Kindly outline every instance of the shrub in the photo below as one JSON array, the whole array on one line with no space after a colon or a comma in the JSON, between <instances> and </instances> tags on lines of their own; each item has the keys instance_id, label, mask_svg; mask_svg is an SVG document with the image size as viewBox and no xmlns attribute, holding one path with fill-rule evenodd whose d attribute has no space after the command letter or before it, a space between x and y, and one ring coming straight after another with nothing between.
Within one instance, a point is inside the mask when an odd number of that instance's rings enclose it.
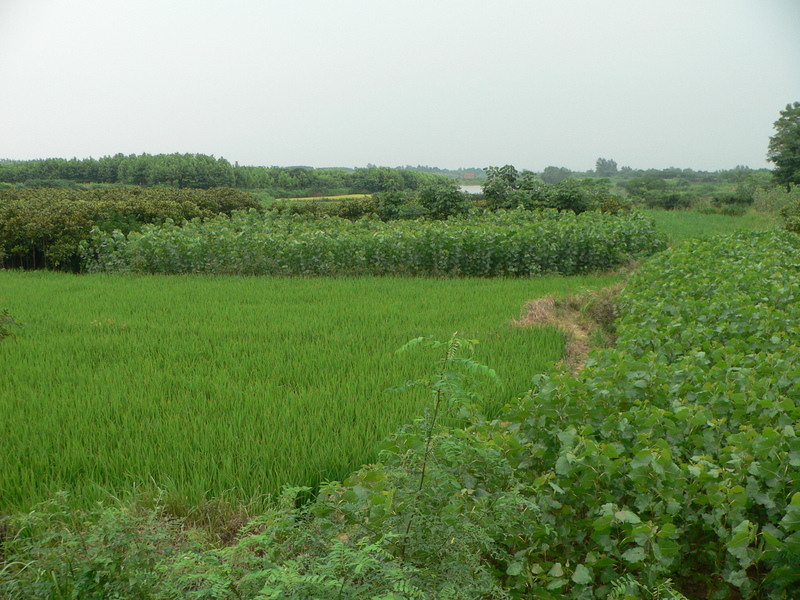
<instances>
[{"instance_id":1,"label":"shrub","mask_svg":"<svg viewBox=\"0 0 800 600\"><path fill-rule=\"evenodd\" d=\"M759 211L764 212L780 213L783 208L793 203L800 203L800 186L793 186L788 190L784 187L773 187L758 189L755 194L754 199L754 208Z\"/></svg>"},{"instance_id":2,"label":"shrub","mask_svg":"<svg viewBox=\"0 0 800 600\"><path fill-rule=\"evenodd\" d=\"M452 216L461 215L468 213L472 203L466 193L462 192L453 185L426 185L418 193L418 203L425 208L429 217L433 219L443 220Z\"/></svg>"},{"instance_id":3,"label":"shrub","mask_svg":"<svg viewBox=\"0 0 800 600\"><path fill-rule=\"evenodd\" d=\"M234 210L250 208L261 210L258 201L248 193L225 188L203 190L152 188L124 188L116 187L85 190L39 188L0 191L0 256L5 267L52 268L75 270L79 269L78 247L80 242L88 238L93 226L105 231L119 229L125 233L138 229L148 223L163 223L169 220L180 222L184 220L230 213Z\"/></svg>"}]
</instances>

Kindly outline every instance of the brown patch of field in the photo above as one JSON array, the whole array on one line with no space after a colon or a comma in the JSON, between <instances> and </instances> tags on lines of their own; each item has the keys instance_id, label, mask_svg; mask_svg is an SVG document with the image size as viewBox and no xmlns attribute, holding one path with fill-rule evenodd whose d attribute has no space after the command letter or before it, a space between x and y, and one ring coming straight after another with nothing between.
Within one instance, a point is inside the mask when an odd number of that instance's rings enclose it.
<instances>
[{"instance_id":1,"label":"brown patch of field","mask_svg":"<svg viewBox=\"0 0 800 600\"><path fill-rule=\"evenodd\" d=\"M564 333L566 337L565 353L561 363L566 369L577 373L585 364L589 351L596 346L607 347L612 345L616 339L614 325L616 314L614 299L622 288L622 283L617 285L581 294L571 295L563 298L545 297L527 302L524 306L519 320L512 321L513 325L521 327L546 326L554 327Z\"/></svg>"}]
</instances>

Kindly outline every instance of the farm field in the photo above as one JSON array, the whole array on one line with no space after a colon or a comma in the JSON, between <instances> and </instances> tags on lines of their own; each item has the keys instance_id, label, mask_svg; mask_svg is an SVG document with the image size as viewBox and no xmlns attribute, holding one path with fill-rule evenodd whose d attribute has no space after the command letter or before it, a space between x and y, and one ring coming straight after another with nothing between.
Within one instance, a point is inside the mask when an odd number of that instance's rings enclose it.
<instances>
[{"instance_id":1,"label":"farm field","mask_svg":"<svg viewBox=\"0 0 800 600\"><path fill-rule=\"evenodd\" d=\"M535 279L269 278L71 275L48 272L0 271L0 304L26 327L0 346L0 419L3 429L0 439L0 511L22 510L65 489L76 506L154 486L166 491L174 502L196 503L205 496L226 496L242 502L279 491L283 484L312 485L329 478L339 478L375 456L376 442L421 413L429 400L421 390L417 395L385 393L388 388L427 374L432 357L421 352L396 355L394 351L414 336L431 335L444 340L453 333L480 340L475 359L498 367L501 385L486 388L488 409L496 411L511 398L528 390L532 376L545 370L562 356L564 336L553 329L521 329L510 326L528 299L612 284L617 277L544 277Z\"/></svg>"},{"instance_id":2,"label":"farm field","mask_svg":"<svg viewBox=\"0 0 800 600\"><path fill-rule=\"evenodd\" d=\"M674 244L689 239L720 234L732 233L738 230L761 230L773 228L779 223L776 214L749 210L746 214L738 216L731 216L719 214L705 214L695 210L673 211L639 208L638 211L655 222L657 229L666 234L670 244Z\"/></svg>"}]
</instances>

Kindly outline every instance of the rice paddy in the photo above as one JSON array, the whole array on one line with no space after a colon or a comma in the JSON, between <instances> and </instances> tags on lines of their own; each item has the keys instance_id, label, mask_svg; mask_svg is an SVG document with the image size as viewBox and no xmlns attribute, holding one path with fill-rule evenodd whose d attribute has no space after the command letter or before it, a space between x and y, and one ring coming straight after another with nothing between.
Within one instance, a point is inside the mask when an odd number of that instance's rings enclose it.
<instances>
[{"instance_id":1,"label":"rice paddy","mask_svg":"<svg viewBox=\"0 0 800 600\"><path fill-rule=\"evenodd\" d=\"M658 230L666 234L670 244L676 244L685 240L713 235L733 233L738 230L760 230L769 229L777 225L778 220L775 214L760 212L751 209L746 214L738 216L731 216L720 214L704 214L695 210L673 211L646 209L637 209L644 215L654 221Z\"/></svg>"},{"instance_id":2,"label":"rice paddy","mask_svg":"<svg viewBox=\"0 0 800 600\"><path fill-rule=\"evenodd\" d=\"M526 392L532 376L550 367L563 353L563 334L551 329L521 329L510 326L526 301L548 294L563 294L614 283L616 277L545 277L534 279L299 278L289 279L194 276L75 276L53 272L0 272L0 305L26 327L0 344L0 511L20 511L65 489L76 507L145 490L163 490L177 501L195 503L207 497L227 497L243 502L269 497L285 485L310 485L344 476L362 463L374 461L376 442L424 411L429 399L421 389L414 395L386 392L391 386L427 375L436 356L393 352L411 338L426 334L445 340L453 333L481 340L475 358L496 368L503 384L486 388L485 410L496 410L512 396Z\"/></svg>"}]
</instances>

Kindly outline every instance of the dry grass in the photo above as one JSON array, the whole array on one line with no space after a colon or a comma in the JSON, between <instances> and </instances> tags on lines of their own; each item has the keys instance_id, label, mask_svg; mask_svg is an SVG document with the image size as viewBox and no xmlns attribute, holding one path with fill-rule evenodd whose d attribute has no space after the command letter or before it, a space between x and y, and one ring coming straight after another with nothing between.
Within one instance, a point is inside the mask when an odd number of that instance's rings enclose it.
<instances>
[{"instance_id":1,"label":"dry grass","mask_svg":"<svg viewBox=\"0 0 800 600\"><path fill-rule=\"evenodd\" d=\"M589 352L594 347L607 347L613 345L615 338L614 322L616 318L615 298L625 284L619 283L612 286L559 298L549 296L530 301L525 304L520 319L511 323L519 327L554 327L566 335L564 355L561 363L565 368L573 372L578 372L584 365Z\"/></svg>"}]
</instances>

